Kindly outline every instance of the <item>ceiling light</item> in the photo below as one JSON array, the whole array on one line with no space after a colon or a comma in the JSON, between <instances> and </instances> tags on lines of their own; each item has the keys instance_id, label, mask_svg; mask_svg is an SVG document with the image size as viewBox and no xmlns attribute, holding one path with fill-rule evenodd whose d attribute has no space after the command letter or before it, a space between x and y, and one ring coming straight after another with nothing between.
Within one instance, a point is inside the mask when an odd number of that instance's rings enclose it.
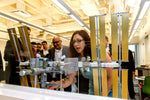
<instances>
[{"instance_id":1,"label":"ceiling light","mask_svg":"<svg viewBox=\"0 0 150 100\"><path fill-rule=\"evenodd\" d=\"M87 24L85 23L84 22L71 8L62 0L50 0L57 5L59 7L71 17L73 18L71 19L73 19L79 24L83 27L84 26L88 28Z\"/></svg>"},{"instance_id":2,"label":"ceiling light","mask_svg":"<svg viewBox=\"0 0 150 100\"><path fill-rule=\"evenodd\" d=\"M49 28L57 28L51 25L47 25L42 27Z\"/></svg>"},{"instance_id":3,"label":"ceiling light","mask_svg":"<svg viewBox=\"0 0 150 100\"><path fill-rule=\"evenodd\" d=\"M65 7L63 3L65 3L61 0L50 0L57 5L59 7L65 12L68 14L71 12ZM62 6L62 4L63 4L63 5Z\"/></svg>"},{"instance_id":4,"label":"ceiling light","mask_svg":"<svg viewBox=\"0 0 150 100\"><path fill-rule=\"evenodd\" d=\"M30 17L32 15L24 11L20 10L15 10L17 11L13 11L11 12L22 17Z\"/></svg>"},{"instance_id":5,"label":"ceiling light","mask_svg":"<svg viewBox=\"0 0 150 100\"><path fill-rule=\"evenodd\" d=\"M143 0L142 2L141 0L141 5L139 10L138 11L138 15L137 13L136 20L133 22L135 23L133 27L132 26L132 31L130 32L132 32L129 38L129 42L130 42L135 32L139 25L145 14L149 8L150 2L149 0ZM139 19L140 19L140 20L139 21Z\"/></svg>"},{"instance_id":6,"label":"ceiling light","mask_svg":"<svg viewBox=\"0 0 150 100\"><path fill-rule=\"evenodd\" d=\"M78 18L71 14L72 15L68 15L73 18L71 19L73 19L79 24L82 26L84 26L84 25Z\"/></svg>"},{"instance_id":7,"label":"ceiling light","mask_svg":"<svg viewBox=\"0 0 150 100\"><path fill-rule=\"evenodd\" d=\"M150 3L150 1L145 1L144 6L143 6L141 11L140 12L138 19L143 19L143 18L149 7Z\"/></svg>"},{"instance_id":8,"label":"ceiling light","mask_svg":"<svg viewBox=\"0 0 150 100\"><path fill-rule=\"evenodd\" d=\"M134 29L135 31L138 27L141 21L142 20L137 20L135 26L134 25Z\"/></svg>"},{"instance_id":9,"label":"ceiling light","mask_svg":"<svg viewBox=\"0 0 150 100\"><path fill-rule=\"evenodd\" d=\"M90 32L89 28L85 27L84 28L85 30L90 33Z\"/></svg>"},{"instance_id":10,"label":"ceiling light","mask_svg":"<svg viewBox=\"0 0 150 100\"><path fill-rule=\"evenodd\" d=\"M133 30L129 39L129 43L130 42L133 36L136 31L137 30Z\"/></svg>"},{"instance_id":11,"label":"ceiling light","mask_svg":"<svg viewBox=\"0 0 150 100\"><path fill-rule=\"evenodd\" d=\"M127 5L133 7L135 3L136 0L128 0L127 3Z\"/></svg>"}]
</instances>

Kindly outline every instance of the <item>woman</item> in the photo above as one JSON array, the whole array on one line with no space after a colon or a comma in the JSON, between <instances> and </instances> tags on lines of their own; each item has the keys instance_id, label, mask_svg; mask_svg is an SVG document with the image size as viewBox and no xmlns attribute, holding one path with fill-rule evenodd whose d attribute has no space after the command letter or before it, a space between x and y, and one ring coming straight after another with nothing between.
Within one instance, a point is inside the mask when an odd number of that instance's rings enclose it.
<instances>
[{"instance_id":1,"label":"woman","mask_svg":"<svg viewBox=\"0 0 150 100\"><path fill-rule=\"evenodd\" d=\"M70 43L70 57L78 57L79 59L79 60L83 57L85 57L90 56L91 58L91 53L90 38L87 32L83 30L79 31L77 31L73 33ZM80 75L81 77L83 74L84 78L90 79L89 80L89 82L80 82L79 87L79 92L82 93L82 89L84 92L84 90L80 84L84 84L88 83L89 85L89 89L87 88L85 89L89 91L89 94L94 94L93 83L93 77L92 68L90 68L90 71L83 71L81 68L80 70L82 74L82 75ZM75 79L76 73L77 72L72 72L74 73L69 74L68 80L63 82L62 87L63 88L64 88L72 84L73 80ZM112 84L112 68L106 68L107 70L108 75L107 73L108 86L108 91L110 91ZM107 62L111 62L111 59L107 53L106 56ZM50 86L46 86L51 89L58 88L53 86L52 87ZM50 82L53 83L58 84L61 82ZM79 79L79 81L82 81L82 79Z\"/></svg>"}]
</instances>

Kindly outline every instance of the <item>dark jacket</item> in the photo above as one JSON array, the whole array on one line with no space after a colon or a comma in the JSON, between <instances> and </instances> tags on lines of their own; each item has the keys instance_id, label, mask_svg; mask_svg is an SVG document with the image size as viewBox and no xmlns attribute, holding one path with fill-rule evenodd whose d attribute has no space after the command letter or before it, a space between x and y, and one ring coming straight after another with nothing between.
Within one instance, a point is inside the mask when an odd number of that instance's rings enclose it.
<instances>
[{"instance_id":1,"label":"dark jacket","mask_svg":"<svg viewBox=\"0 0 150 100\"><path fill-rule=\"evenodd\" d=\"M48 52L49 52L47 55L44 55L43 50L40 51L40 53L41 57L45 57L48 58L50 53L50 50L49 48Z\"/></svg>"},{"instance_id":2,"label":"dark jacket","mask_svg":"<svg viewBox=\"0 0 150 100\"><path fill-rule=\"evenodd\" d=\"M129 50L128 53L129 51L128 55L129 53L128 58L129 61L127 62L122 62L121 67L124 69L128 69L128 87L129 95L131 99L135 99L135 95L133 81L133 77L132 72L136 71L135 70L135 64L134 59L132 53L133 52Z\"/></svg>"},{"instance_id":3,"label":"dark jacket","mask_svg":"<svg viewBox=\"0 0 150 100\"><path fill-rule=\"evenodd\" d=\"M135 71L135 64L134 59L132 53L132 51L130 50L127 51L129 52L128 59L130 61L126 62L122 62L121 67L124 69L128 69L129 72L131 72Z\"/></svg>"},{"instance_id":4,"label":"dark jacket","mask_svg":"<svg viewBox=\"0 0 150 100\"><path fill-rule=\"evenodd\" d=\"M7 83L12 84L20 84L20 79L19 81L20 77L19 79L19 74L16 73L17 69L16 71L16 67L20 64L18 63L20 62L16 61L15 57L11 43L11 42L12 41L8 40L5 47L4 56L5 61L8 61L8 66L6 66L5 75L6 84Z\"/></svg>"},{"instance_id":5,"label":"dark jacket","mask_svg":"<svg viewBox=\"0 0 150 100\"><path fill-rule=\"evenodd\" d=\"M62 56L65 55L67 57L69 57L69 48L67 46L63 46L62 52ZM50 58L53 62L54 61L55 55L55 48L53 46L50 50L49 60Z\"/></svg>"},{"instance_id":6,"label":"dark jacket","mask_svg":"<svg viewBox=\"0 0 150 100\"><path fill-rule=\"evenodd\" d=\"M0 70L3 70L3 65L1 52L0 50Z\"/></svg>"},{"instance_id":7,"label":"dark jacket","mask_svg":"<svg viewBox=\"0 0 150 100\"><path fill-rule=\"evenodd\" d=\"M0 52L0 81L4 79L4 75L3 66L2 58L1 51Z\"/></svg>"}]
</instances>

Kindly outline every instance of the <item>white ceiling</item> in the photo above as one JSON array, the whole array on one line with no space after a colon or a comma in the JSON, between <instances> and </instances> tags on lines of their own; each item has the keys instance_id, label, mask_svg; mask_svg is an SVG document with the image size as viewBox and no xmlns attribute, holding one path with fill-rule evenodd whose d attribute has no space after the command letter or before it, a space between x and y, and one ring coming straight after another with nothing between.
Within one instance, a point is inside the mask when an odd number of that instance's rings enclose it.
<instances>
[{"instance_id":1,"label":"white ceiling","mask_svg":"<svg viewBox=\"0 0 150 100\"><path fill-rule=\"evenodd\" d=\"M0 12L2 12L9 15L37 26L41 27L41 28L49 31L66 38L70 39L72 34L74 31L84 29L68 15L58 7L50 0L0 0ZM137 13L138 12L141 0L136 0L136 1L133 6L129 6L128 1L132 1L130 0L63 0L89 27L89 16L96 15L106 14L106 35L110 37L110 26L111 28L110 21L110 17L111 13L124 12L129 11L129 27L133 27L132 26L136 17ZM23 25L21 23L17 23L4 18L0 17L0 26L2 31L7 31L8 28L17 27ZM32 31L31 37L33 38L37 38L43 40L51 41L51 40L53 36L33 28L32 29L31 27ZM27 17L21 16L14 13L16 10L20 10L31 15L32 16ZM8 34L7 36L6 33L0 32L0 34L4 34L5 35L0 35L0 38L8 38ZM138 35L134 35L136 39L132 39L130 43L136 43L138 38L137 39ZM144 23L143 26L146 22L147 18L146 16L148 15L147 13L143 20L142 23ZM64 40L64 43L67 44L69 42ZM52 26L50 27L45 27L47 26Z\"/></svg>"}]
</instances>

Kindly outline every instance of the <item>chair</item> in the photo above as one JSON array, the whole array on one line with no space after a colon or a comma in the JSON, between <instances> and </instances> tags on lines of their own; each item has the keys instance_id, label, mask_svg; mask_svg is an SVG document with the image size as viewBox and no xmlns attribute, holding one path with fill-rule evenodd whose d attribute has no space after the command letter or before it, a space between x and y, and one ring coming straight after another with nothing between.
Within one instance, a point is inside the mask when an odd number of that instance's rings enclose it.
<instances>
[{"instance_id":1,"label":"chair","mask_svg":"<svg viewBox=\"0 0 150 100\"><path fill-rule=\"evenodd\" d=\"M150 76L146 76L144 82L144 83L142 90L144 94L145 92L145 94L150 96Z\"/></svg>"},{"instance_id":2,"label":"chair","mask_svg":"<svg viewBox=\"0 0 150 100\"><path fill-rule=\"evenodd\" d=\"M145 97L149 97L150 99L150 76L146 76L144 81L144 85L142 87L142 100L144 100Z\"/></svg>"}]
</instances>

